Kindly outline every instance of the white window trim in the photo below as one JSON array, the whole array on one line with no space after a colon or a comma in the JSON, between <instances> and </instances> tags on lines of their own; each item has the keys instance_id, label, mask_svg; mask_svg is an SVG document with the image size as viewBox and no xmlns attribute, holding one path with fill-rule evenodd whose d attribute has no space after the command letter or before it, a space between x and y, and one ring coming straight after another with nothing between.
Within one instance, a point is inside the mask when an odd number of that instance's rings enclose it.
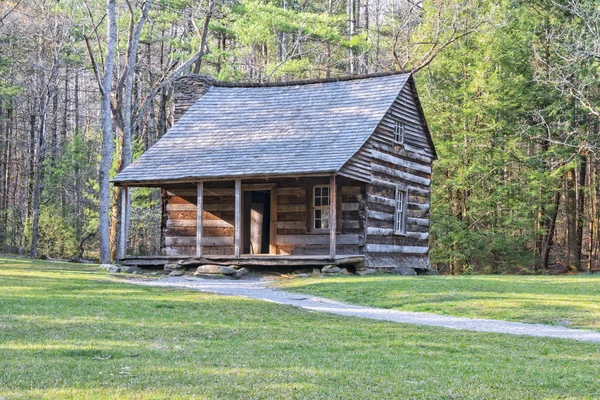
<instances>
[{"instance_id":1,"label":"white window trim","mask_svg":"<svg viewBox=\"0 0 600 400\"><path fill-rule=\"evenodd\" d=\"M327 197L330 203L331 201L330 185L317 185L312 187L311 202L312 204L311 227L314 232L329 232L329 227L325 228L321 227L322 228L316 228L316 221L315 210L327 211L331 210L330 209L330 205L322 206L316 206L315 203L316 189L319 188L323 189L327 189L329 194ZM331 214L329 217L329 224L331 224Z\"/></svg>"},{"instance_id":2,"label":"white window trim","mask_svg":"<svg viewBox=\"0 0 600 400\"><path fill-rule=\"evenodd\" d=\"M408 197L408 189L396 185L395 196L394 219L394 233L397 235L406 235L406 216Z\"/></svg>"},{"instance_id":3,"label":"white window trim","mask_svg":"<svg viewBox=\"0 0 600 400\"><path fill-rule=\"evenodd\" d=\"M393 139L394 142L401 145L404 145L405 138L406 124L402 121L398 120L394 120L394 124ZM400 140L397 140L398 135L400 138Z\"/></svg>"}]
</instances>

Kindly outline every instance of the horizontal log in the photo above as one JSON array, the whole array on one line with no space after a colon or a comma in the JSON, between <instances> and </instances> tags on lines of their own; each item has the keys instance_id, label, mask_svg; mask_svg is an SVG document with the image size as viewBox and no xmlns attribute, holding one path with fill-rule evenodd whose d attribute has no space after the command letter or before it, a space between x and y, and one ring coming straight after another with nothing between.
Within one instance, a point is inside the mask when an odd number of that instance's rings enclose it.
<instances>
[{"instance_id":1,"label":"horizontal log","mask_svg":"<svg viewBox=\"0 0 600 400\"><path fill-rule=\"evenodd\" d=\"M360 227L360 221L347 220L343 220L342 223L342 228L345 229L359 229Z\"/></svg>"},{"instance_id":2,"label":"horizontal log","mask_svg":"<svg viewBox=\"0 0 600 400\"><path fill-rule=\"evenodd\" d=\"M324 245L329 244L329 235L325 234L322 235L309 234L305 235L277 235L277 245ZM355 245L359 244L359 235L355 234L338 234L336 237L336 243L340 245Z\"/></svg>"},{"instance_id":3,"label":"horizontal log","mask_svg":"<svg viewBox=\"0 0 600 400\"><path fill-rule=\"evenodd\" d=\"M374 195L369 194L368 197L368 201L373 203L376 204L384 205L394 207L396 206L396 200Z\"/></svg>"},{"instance_id":4,"label":"horizontal log","mask_svg":"<svg viewBox=\"0 0 600 400\"><path fill-rule=\"evenodd\" d=\"M355 211L359 210L359 203L343 203L342 206L342 211Z\"/></svg>"},{"instance_id":5,"label":"horizontal log","mask_svg":"<svg viewBox=\"0 0 600 400\"><path fill-rule=\"evenodd\" d=\"M384 221L393 221L394 219L394 215L389 213L385 213L371 210L368 210L367 214L368 218L371 218Z\"/></svg>"},{"instance_id":6,"label":"horizontal log","mask_svg":"<svg viewBox=\"0 0 600 400\"><path fill-rule=\"evenodd\" d=\"M408 201L407 206L409 210L425 210L425 211L430 209L430 204L423 204L411 202L409 202Z\"/></svg>"},{"instance_id":7,"label":"horizontal log","mask_svg":"<svg viewBox=\"0 0 600 400\"><path fill-rule=\"evenodd\" d=\"M422 152L414 152L404 148L396 151L399 156L406 157L426 163L432 163L433 157ZM382 137L376 132L373 138L373 148L390 152L394 151L393 147L388 138Z\"/></svg>"},{"instance_id":8,"label":"horizontal log","mask_svg":"<svg viewBox=\"0 0 600 400\"><path fill-rule=\"evenodd\" d=\"M372 150L373 158L377 159L397 165L401 166L424 173L431 174L432 170L431 165L424 165L403 159L393 156L376 150Z\"/></svg>"},{"instance_id":9,"label":"horizontal log","mask_svg":"<svg viewBox=\"0 0 600 400\"><path fill-rule=\"evenodd\" d=\"M368 227L367 230L367 234L370 235L386 236L393 235L395 234L394 229L378 228L372 227Z\"/></svg>"},{"instance_id":10,"label":"horizontal log","mask_svg":"<svg viewBox=\"0 0 600 400\"><path fill-rule=\"evenodd\" d=\"M377 178L373 177L371 179L371 184L377 186L389 189L393 189L395 190L397 186L395 183Z\"/></svg>"},{"instance_id":11,"label":"horizontal log","mask_svg":"<svg viewBox=\"0 0 600 400\"><path fill-rule=\"evenodd\" d=\"M400 171L377 164L373 164L372 167L374 172L376 172L398 178L404 181L407 181L426 186L430 186L431 180L426 178L419 177L406 172Z\"/></svg>"},{"instance_id":12,"label":"horizontal log","mask_svg":"<svg viewBox=\"0 0 600 400\"><path fill-rule=\"evenodd\" d=\"M410 246L390 245L376 244L366 244L367 252L372 253L391 253L414 254L426 254L430 251L428 247Z\"/></svg>"},{"instance_id":13,"label":"horizontal log","mask_svg":"<svg viewBox=\"0 0 600 400\"><path fill-rule=\"evenodd\" d=\"M196 236L181 236L175 237L165 237L165 246L195 246L196 242ZM202 246L233 246L233 237L202 237Z\"/></svg>"},{"instance_id":14,"label":"horizontal log","mask_svg":"<svg viewBox=\"0 0 600 400\"><path fill-rule=\"evenodd\" d=\"M414 195L424 197L429 197L430 193L430 190L418 188L412 186L408 186L407 191L408 189L409 195Z\"/></svg>"},{"instance_id":15,"label":"horizontal log","mask_svg":"<svg viewBox=\"0 0 600 400\"><path fill-rule=\"evenodd\" d=\"M377 236L390 236L396 234L394 229L383 228L367 227L367 234ZM429 233L419 232L407 232L404 234L397 234L397 235L406 237L411 239L426 240L429 238Z\"/></svg>"},{"instance_id":16,"label":"horizontal log","mask_svg":"<svg viewBox=\"0 0 600 400\"><path fill-rule=\"evenodd\" d=\"M361 187L359 186L343 186L342 189L342 194L346 195L347 194L351 194L360 195L361 193Z\"/></svg>"},{"instance_id":17,"label":"horizontal log","mask_svg":"<svg viewBox=\"0 0 600 400\"><path fill-rule=\"evenodd\" d=\"M430 223L429 219L425 218L407 218L406 223L407 221L407 225L411 225L428 226L430 225Z\"/></svg>"},{"instance_id":18,"label":"horizontal log","mask_svg":"<svg viewBox=\"0 0 600 400\"><path fill-rule=\"evenodd\" d=\"M423 232L406 232L405 236L408 238L422 240L428 240L429 238L429 233Z\"/></svg>"}]
</instances>

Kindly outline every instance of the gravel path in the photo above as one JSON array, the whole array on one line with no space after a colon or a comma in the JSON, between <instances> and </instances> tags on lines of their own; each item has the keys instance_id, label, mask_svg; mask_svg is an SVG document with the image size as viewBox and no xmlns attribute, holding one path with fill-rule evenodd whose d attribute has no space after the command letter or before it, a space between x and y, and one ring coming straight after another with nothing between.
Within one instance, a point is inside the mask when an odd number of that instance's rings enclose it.
<instances>
[{"instance_id":1,"label":"gravel path","mask_svg":"<svg viewBox=\"0 0 600 400\"><path fill-rule=\"evenodd\" d=\"M531 324L494 320L477 319L447 316L418 312L409 312L369 307L350 305L315 296L292 293L268 287L268 282L257 279L231 280L222 280L200 279L189 277L170 277L157 280L134 279L126 281L137 285L161 287L169 287L196 290L222 295L240 296L294 306L309 310L340 315L410 324L432 326L463 330L543 337L569 339L590 342L600 342L600 333L539 324Z\"/></svg>"}]
</instances>

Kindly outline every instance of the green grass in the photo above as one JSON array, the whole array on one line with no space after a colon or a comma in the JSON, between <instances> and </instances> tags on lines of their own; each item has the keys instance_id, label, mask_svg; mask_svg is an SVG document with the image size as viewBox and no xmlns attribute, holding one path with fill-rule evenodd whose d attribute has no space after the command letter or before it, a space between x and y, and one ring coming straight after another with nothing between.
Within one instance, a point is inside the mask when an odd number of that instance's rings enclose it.
<instances>
[{"instance_id":1,"label":"green grass","mask_svg":"<svg viewBox=\"0 0 600 400\"><path fill-rule=\"evenodd\" d=\"M141 287L119 282L123 278L98 271L96 267L0 258L0 399L28 398L67 399L225 398L350 399L398 398L435 399L600 398L600 344L448 330L357 319L307 312L295 308L241 298L221 297L190 291Z\"/></svg>"},{"instance_id":2,"label":"green grass","mask_svg":"<svg viewBox=\"0 0 600 400\"><path fill-rule=\"evenodd\" d=\"M353 304L370 306L407 311L414 311L466 317L496 319L554 325L600 331L600 275L554 276L436 276L406 277L390 275L375 275L363 277L317 277L305 279L282 280L277 283L280 287L299 292L321 296Z\"/></svg>"}]
</instances>

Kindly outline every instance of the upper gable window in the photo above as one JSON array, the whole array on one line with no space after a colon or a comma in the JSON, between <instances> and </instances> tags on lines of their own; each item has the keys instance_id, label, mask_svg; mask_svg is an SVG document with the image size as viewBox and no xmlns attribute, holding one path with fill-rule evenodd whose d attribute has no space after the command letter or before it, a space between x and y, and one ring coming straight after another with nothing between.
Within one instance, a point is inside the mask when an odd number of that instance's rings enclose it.
<instances>
[{"instance_id":1,"label":"upper gable window","mask_svg":"<svg viewBox=\"0 0 600 400\"><path fill-rule=\"evenodd\" d=\"M394 123L394 142L404 145L405 128L405 124L399 120L395 120Z\"/></svg>"}]
</instances>

